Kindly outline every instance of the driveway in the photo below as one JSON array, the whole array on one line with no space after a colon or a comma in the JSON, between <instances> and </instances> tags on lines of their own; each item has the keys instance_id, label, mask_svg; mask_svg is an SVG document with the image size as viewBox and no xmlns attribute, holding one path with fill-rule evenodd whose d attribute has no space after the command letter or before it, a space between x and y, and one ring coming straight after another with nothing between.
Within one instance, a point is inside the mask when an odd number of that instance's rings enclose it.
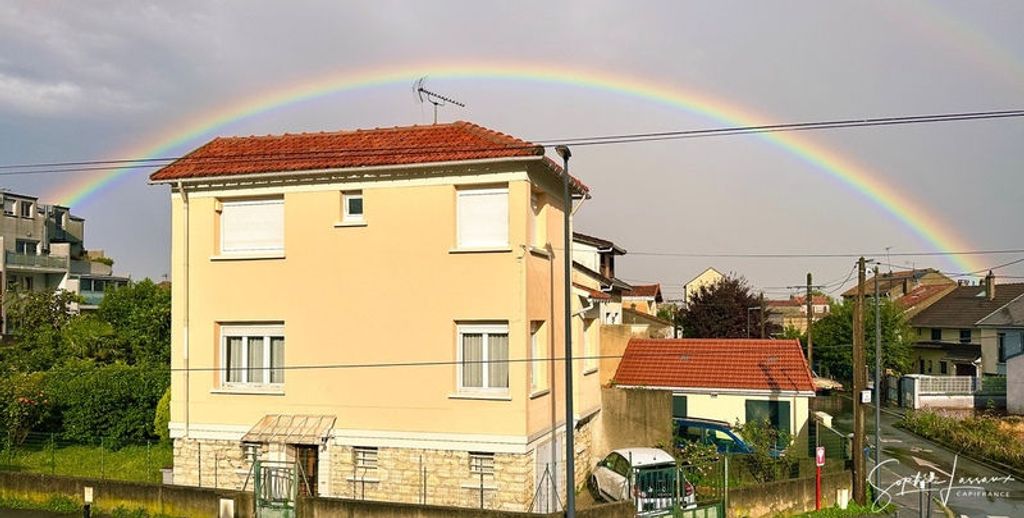
<instances>
[{"instance_id":1,"label":"driveway","mask_svg":"<svg viewBox=\"0 0 1024 518\"><path fill-rule=\"evenodd\" d=\"M944 484L936 484L932 496L938 500L944 500L957 517L964 516L971 518L1024 516L1024 483L1001 471L959 456L955 452L893 426L900 418L898 414L882 411L880 440L883 453L881 461L882 487L900 505L916 516L921 508L921 495L911 486L914 476L928 477L931 473ZM828 405L834 417L833 423L836 428L847 433L852 431L852 403L847 399L843 398ZM866 409L867 444L874 445L874 408ZM932 516L940 518L942 512L938 505L932 502ZM869 473L874 466L869 459L868 466Z\"/></svg>"}]
</instances>

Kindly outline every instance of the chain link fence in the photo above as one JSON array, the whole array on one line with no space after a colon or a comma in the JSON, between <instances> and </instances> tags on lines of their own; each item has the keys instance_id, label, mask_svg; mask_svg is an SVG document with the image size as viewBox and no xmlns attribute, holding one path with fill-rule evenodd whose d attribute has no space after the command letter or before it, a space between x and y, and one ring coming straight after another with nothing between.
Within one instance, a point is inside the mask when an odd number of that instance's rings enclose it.
<instances>
[{"instance_id":1,"label":"chain link fence","mask_svg":"<svg viewBox=\"0 0 1024 518\"><path fill-rule=\"evenodd\" d=\"M160 483L162 479L161 469L171 467L173 452L171 444L153 441L116 448L111 446L115 442L103 439L90 443L63 440L61 433L31 432L23 437L4 437L0 442L0 470L80 477L154 483Z\"/></svg>"}]
</instances>

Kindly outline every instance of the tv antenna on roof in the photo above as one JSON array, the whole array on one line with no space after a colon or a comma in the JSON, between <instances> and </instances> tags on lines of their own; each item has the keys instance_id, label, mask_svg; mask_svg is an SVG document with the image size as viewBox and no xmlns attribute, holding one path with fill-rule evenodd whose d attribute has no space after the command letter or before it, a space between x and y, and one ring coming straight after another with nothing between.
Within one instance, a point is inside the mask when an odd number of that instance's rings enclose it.
<instances>
[{"instance_id":1,"label":"tv antenna on roof","mask_svg":"<svg viewBox=\"0 0 1024 518\"><path fill-rule=\"evenodd\" d=\"M434 116L433 123L437 125L437 111L439 106L444 106L448 104L452 104L461 107L465 107L465 104L453 99L431 91L423 87L427 76L425 76L418 79L414 84L413 88L421 103L428 102L433 105L433 112Z\"/></svg>"}]
</instances>

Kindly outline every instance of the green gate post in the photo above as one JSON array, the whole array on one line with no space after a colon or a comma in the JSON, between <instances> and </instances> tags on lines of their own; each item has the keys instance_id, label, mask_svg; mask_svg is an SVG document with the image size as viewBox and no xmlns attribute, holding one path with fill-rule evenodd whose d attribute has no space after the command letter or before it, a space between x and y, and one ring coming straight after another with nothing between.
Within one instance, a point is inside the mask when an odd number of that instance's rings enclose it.
<instances>
[{"instance_id":1,"label":"green gate post","mask_svg":"<svg viewBox=\"0 0 1024 518\"><path fill-rule=\"evenodd\" d=\"M51 475L55 475L55 452L54 435L52 432L50 435L50 455Z\"/></svg>"}]
</instances>

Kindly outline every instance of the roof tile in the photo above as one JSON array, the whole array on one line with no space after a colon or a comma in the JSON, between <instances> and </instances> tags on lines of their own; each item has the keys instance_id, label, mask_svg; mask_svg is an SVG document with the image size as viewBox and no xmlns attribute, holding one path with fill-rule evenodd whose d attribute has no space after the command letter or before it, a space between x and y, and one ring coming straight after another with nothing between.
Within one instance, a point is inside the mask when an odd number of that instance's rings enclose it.
<instances>
[{"instance_id":1,"label":"roof tile","mask_svg":"<svg viewBox=\"0 0 1024 518\"><path fill-rule=\"evenodd\" d=\"M815 388L799 342L794 340L730 339L634 339L629 342L614 378L617 385L662 387L813 392Z\"/></svg>"},{"instance_id":2,"label":"roof tile","mask_svg":"<svg viewBox=\"0 0 1024 518\"><path fill-rule=\"evenodd\" d=\"M544 147L468 122L458 121L453 123L424 126L413 126L328 132L239 137L218 137L152 174L150 180L158 181L330 169L341 169L377 166L391 166L486 159L544 156ZM549 158L542 161L555 175L561 175L562 168ZM587 193L587 187L576 178L571 178L576 191Z\"/></svg>"}]
</instances>

